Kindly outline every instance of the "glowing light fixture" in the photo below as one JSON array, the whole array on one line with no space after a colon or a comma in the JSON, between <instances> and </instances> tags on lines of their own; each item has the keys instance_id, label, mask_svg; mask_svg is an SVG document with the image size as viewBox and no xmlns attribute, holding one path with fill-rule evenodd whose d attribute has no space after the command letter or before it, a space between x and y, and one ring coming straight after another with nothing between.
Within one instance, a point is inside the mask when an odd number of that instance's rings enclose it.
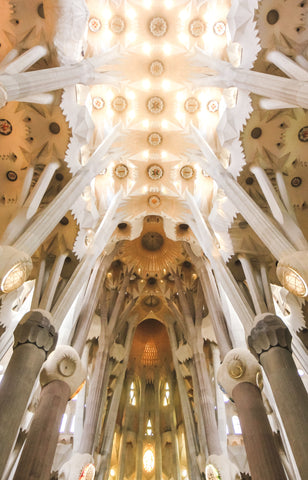
<instances>
[{"instance_id":1,"label":"glowing light fixture","mask_svg":"<svg viewBox=\"0 0 308 480\"><path fill-rule=\"evenodd\" d=\"M27 279L31 272L32 268L32 261L30 257L25 253L19 251L13 247L7 246L2 246L0 249L0 253L2 261L0 268L0 290L4 293L8 293L16 289L22 285Z\"/></svg>"},{"instance_id":2,"label":"glowing light fixture","mask_svg":"<svg viewBox=\"0 0 308 480\"><path fill-rule=\"evenodd\" d=\"M292 293L297 296L302 297L306 297L308 294L308 251L298 251L286 256L279 261L276 272L279 280L284 287Z\"/></svg>"}]
</instances>

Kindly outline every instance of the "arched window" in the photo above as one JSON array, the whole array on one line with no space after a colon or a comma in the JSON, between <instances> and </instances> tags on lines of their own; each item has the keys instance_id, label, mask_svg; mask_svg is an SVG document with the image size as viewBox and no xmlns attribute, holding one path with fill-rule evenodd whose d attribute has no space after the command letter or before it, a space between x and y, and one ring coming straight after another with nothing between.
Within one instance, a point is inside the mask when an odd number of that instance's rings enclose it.
<instances>
[{"instance_id":1,"label":"arched window","mask_svg":"<svg viewBox=\"0 0 308 480\"><path fill-rule=\"evenodd\" d=\"M168 382L166 382L165 385L164 389L163 406L166 406L170 404L170 390Z\"/></svg>"},{"instance_id":2,"label":"arched window","mask_svg":"<svg viewBox=\"0 0 308 480\"><path fill-rule=\"evenodd\" d=\"M136 391L135 384L133 381L130 386L129 401L131 405L135 406L136 404Z\"/></svg>"},{"instance_id":3,"label":"arched window","mask_svg":"<svg viewBox=\"0 0 308 480\"><path fill-rule=\"evenodd\" d=\"M154 454L151 448L148 447L145 451L144 453L143 460L143 467L145 472L150 473L154 470L154 462L155 464Z\"/></svg>"},{"instance_id":4,"label":"arched window","mask_svg":"<svg viewBox=\"0 0 308 480\"><path fill-rule=\"evenodd\" d=\"M233 416L232 417L232 422L235 435L236 434L242 434L241 426L240 424L239 417L235 415Z\"/></svg>"}]
</instances>

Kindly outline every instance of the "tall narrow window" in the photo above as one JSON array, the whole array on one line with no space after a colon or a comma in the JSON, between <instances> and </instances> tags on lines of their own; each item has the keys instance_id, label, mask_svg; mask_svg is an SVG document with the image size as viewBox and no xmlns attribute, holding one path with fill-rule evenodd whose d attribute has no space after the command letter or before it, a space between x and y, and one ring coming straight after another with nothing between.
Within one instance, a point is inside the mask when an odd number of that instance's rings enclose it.
<instances>
[{"instance_id":1,"label":"tall narrow window","mask_svg":"<svg viewBox=\"0 0 308 480\"><path fill-rule=\"evenodd\" d=\"M129 401L131 405L135 406L136 404L136 393L135 384L133 381L130 386Z\"/></svg>"},{"instance_id":2,"label":"tall narrow window","mask_svg":"<svg viewBox=\"0 0 308 480\"><path fill-rule=\"evenodd\" d=\"M232 418L232 422L235 435L236 434L242 434L241 426L240 424L239 417L234 415Z\"/></svg>"},{"instance_id":3,"label":"tall narrow window","mask_svg":"<svg viewBox=\"0 0 308 480\"><path fill-rule=\"evenodd\" d=\"M152 424L150 418L149 418L147 423L146 434L148 436L152 436L153 434L152 428Z\"/></svg>"},{"instance_id":4,"label":"tall narrow window","mask_svg":"<svg viewBox=\"0 0 308 480\"><path fill-rule=\"evenodd\" d=\"M168 382L166 382L164 389L163 406L166 406L170 404L170 390Z\"/></svg>"}]
</instances>

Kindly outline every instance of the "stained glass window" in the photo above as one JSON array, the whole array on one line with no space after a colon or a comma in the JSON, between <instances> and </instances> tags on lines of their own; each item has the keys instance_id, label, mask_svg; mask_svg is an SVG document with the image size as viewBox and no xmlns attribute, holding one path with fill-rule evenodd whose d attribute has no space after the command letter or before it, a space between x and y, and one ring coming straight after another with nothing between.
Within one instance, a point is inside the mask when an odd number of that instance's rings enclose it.
<instances>
[{"instance_id":1,"label":"stained glass window","mask_svg":"<svg viewBox=\"0 0 308 480\"><path fill-rule=\"evenodd\" d=\"M153 471L155 462L154 455L154 454L151 448L147 448L144 453L143 460L143 467L145 471L145 472L150 473Z\"/></svg>"}]
</instances>

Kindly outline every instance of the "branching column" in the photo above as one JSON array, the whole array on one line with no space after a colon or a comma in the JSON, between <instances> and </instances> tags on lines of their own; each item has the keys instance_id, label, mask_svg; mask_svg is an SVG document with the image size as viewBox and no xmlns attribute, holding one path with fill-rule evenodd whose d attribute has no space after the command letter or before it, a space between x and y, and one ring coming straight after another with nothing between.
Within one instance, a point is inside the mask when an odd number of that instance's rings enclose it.
<instances>
[{"instance_id":1,"label":"branching column","mask_svg":"<svg viewBox=\"0 0 308 480\"><path fill-rule=\"evenodd\" d=\"M124 417L123 421L121 439L120 443L119 456L119 461L118 480L123 480L124 478L125 471L126 451L126 447L127 433L129 422L131 419L132 406L130 403L130 387L133 380L133 376L131 372L127 373L126 381L127 389L124 413Z\"/></svg>"},{"instance_id":2,"label":"branching column","mask_svg":"<svg viewBox=\"0 0 308 480\"><path fill-rule=\"evenodd\" d=\"M88 164L80 169L76 174L65 186L50 204L41 212L37 216L26 230L16 241L14 245L16 249L26 252L31 256L39 247L82 193L84 189L97 174L105 167L107 167L111 159L106 154L108 150L119 134L119 127L117 124L90 158Z\"/></svg>"},{"instance_id":3,"label":"branching column","mask_svg":"<svg viewBox=\"0 0 308 480\"><path fill-rule=\"evenodd\" d=\"M5 466L17 435L20 424L36 379L41 367L47 356L55 347L57 339L57 335L50 321L51 319L50 313L38 310L33 310L25 315L15 330L14 335L15 339L13 353L0 386L0 477L2 477Z\"/></svg>"},{"instance_id":4,"label":"branching column","mask_svg":"<svg viewBox=\"0 0 308 480\"><path fill-rule=\"evenodd\" d=\"M218 371L218 381L228 395L235 403L238 413L242 429L247 456L253 480L286 480L286 478L267 417L258 384L262 381L261 369L251 353L245 349L234 349L228 353Z\"/></svg>"},{"instance_id":5,"label":"branching column","mask_svg":"<svg viewBox=\"0 0 308 480\"><path fill-rule=\"evenodd\" d=\"M168 331L174 367L175 369L181 404L183 415L185 431L186 448L188 460L188 466L190 477L195 480L200 479L201 477L197 461L197 458L200 452L192 413L183 378L176 355L177 343L173 325L171 325L169 321Z\"/></svg>"},{"instance_id":6,"label":"branching column","mask_svg":"<svg viewBox=\"0 0 308 480\"><path fill-rule=\"evenodd\" d=\"M221 356L222 359L232 347L232 343L229 334L225 320L220 304L218 291L213 273L209 262L205 262L203 269L201 266L200 277L204 295L213 323L213 327Z\"/></svg>"},{"instance_id":7,"label":"branching column","mask_svg":"<svg viewBox=\"0 0 308 480\"><path fill-rule=\"evenodd\" d=\"M236 208L238 212L242 214L245 219L256 233L261 240L271 252L275 258L279 260L286 255L294 252L295 248L285 237L279 230L273 222L260 208L242 187L237 182L229 172L225 170L216 156L203 137L198 129L192 126L194 133L194 138L201 150L203 156L198 158L200 164L217 183L220 188L222 188L229 199Z\"/></svg>"},{"instance_id":8,"label":"branching column","mask_svg":"<svg viewBox=\"0 0 308 480\"><path fill-rule=\"evenodd\" d=\"M263 319L258 322L251 332L251 334L248 338L249 347L263 367L270 383L277 406L290 443L297 466L302 478L306 477L308 473L308 396L305 388L298 374L296 366L292 357L291 346L292 337L286 326L279 317L269 314L265 314Z\"/></svg>"},{"instance_id":9,"label":"branching column","mask_svg":"<svg viewBox=\"0 0 308 480\"><path fill-rule=\"evenodd\" d=\"M140 385L139 406L140 404L139 411L139 415L138 430L136 450L136 480L142 480L143 462L143 451L144 427L145 405L145 392L146 384L144 378L140 378Z\"/></svg>"},{"instance_id":10,"label":"branching column","mask_svg":"<svg viewBox=\"0 0 308 480\"><path fill-rule=\"evenodd\" d=\"M173 456L174 470L174 480L181 480L181 476L179 460L179 446L177 432L177 428L176 415L174 399L174 384L171 377L169 377L168 382L170 389L170 402L169 407L170 417L170 421L172 437Z\"/></svg>"},{"instance_id":11,"label":"branching column","mask_svg":"<svg viewBox=\"0 0 308 480\"><path fill-rule=\"evenodd\" d=\"M162 476L162 453L161 442L160 419L160 378L159 373L156 369L154 388L155 400L155 411L154 424L155 446L155 480L161 480Z\"/></svg>"},{"instance_id":12,"label":"branching column","mask_svg":"<svg viewBox=\"0 0 308 480\"><path fill-rule=\"evenodd\" d=\"M78 354L72 347L64 346L60 346L51 354L43 366L40 377L42 388L39 405L35 413L21 457L14 476L14 480L49 480L52 465L57 443L61 421L68 400L79 388L85 377Z\"/></svg>"}]
</instances>

